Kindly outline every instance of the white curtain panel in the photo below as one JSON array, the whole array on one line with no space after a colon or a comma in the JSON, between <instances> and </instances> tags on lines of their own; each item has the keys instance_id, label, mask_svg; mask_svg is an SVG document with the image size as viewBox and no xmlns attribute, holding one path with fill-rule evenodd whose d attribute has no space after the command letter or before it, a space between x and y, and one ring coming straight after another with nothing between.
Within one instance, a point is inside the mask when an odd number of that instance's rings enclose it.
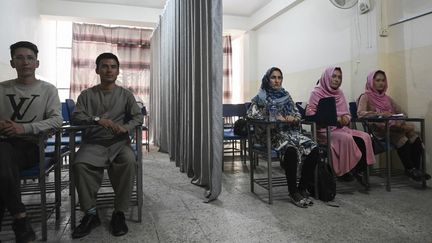
<instances>
[{"instance_id":1,"label":"white curtain panel","mask_svg":"<svg viewBox=\"0 0 432 243\"><path fill-rule=\"evenodd\" d=\"M153 33L151 41L152 48L151 61L151 99L150 104L152 112L150 119L150 125L154 143L159 146L161 152L167 152L178 167L191 178L192 183L206 188L205 195L206 201L211 201L217 198L221 190L222 146L223 139L222 98L222 81L223 77L222 56L222 5L221 0L202 0L198 1L168 0L158 26Z\"/></svg>"}]
</instances>

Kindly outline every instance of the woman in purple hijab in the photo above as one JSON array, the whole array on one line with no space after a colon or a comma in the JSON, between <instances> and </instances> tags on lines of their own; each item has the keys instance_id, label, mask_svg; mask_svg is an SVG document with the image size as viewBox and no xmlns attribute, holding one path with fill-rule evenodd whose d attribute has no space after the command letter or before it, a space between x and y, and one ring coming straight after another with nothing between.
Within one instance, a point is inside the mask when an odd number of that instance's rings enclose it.
<instances>
[{"instance_id":1,"label":"woman in purple hijab","mask_svg":"<svg viewBox=\"0 0 432 243\"><path fill-rule=\"evenodd\" d=\"M390 142L397 148L397 152L405 169L406 174L413 179L420 182L424 178L428 181L431 177L430 175L420 170L421 159L424 148L424 146L418 135L415 131L415 127L411 124L401 121L390 121ZM357 112L359 117L375 117L379 116L384 117L388 117L395 114L403 114L402 110L399 105L396 104L393 99L386 94L388 86L388 81L385 72L381 70L377 70L372 72L368 75L364 93L358 98L358 110ZM385 137L385 127L384 123L369 123L369 127L374 131L375 135L381 138Z\"/></svg>"},{"instance_id":2,"label":"woman in purple hijab","mask_svg":"<svg viewBox=\"0 0 432 243\"><path fill-rule=\"evenodd\" d=\"M335 97L336 103L338 126L330 128L332 132L331 145L333 168L336 176L343 176L351 172L362 185L368 190L369 186L366 176L367 165L375 164L375 159L370 135L361 131L350 129L349 126L351 118L345 97L340 87L342 80L342 72L340 67L328 67L320 78L317 86L312 91L306 111L307 116L315 115L317 110L318 103L321 98L330 97ZM321 128L317 134L318 143L326 143L326 137L325 129Z\"/></svg>"}]
</instances>

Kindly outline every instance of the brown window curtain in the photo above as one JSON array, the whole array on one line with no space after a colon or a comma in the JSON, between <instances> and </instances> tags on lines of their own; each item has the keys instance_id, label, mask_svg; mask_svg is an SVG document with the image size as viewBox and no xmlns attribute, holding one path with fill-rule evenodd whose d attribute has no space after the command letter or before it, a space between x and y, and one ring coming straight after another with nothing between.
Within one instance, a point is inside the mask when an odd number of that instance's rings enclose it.
<instances>
[{"instance_id":1,"label":"brown window curtain","mask_svg":"<svg viewBox=\"0 0 432 243\"><path fill-rule=\"evenodd\" d=\"M223 102L224 104L231 103L232 101L232 86L233 88L232 81L232 51L231 36L229 35L223 37Z\"/></svg>"}]
</instances>

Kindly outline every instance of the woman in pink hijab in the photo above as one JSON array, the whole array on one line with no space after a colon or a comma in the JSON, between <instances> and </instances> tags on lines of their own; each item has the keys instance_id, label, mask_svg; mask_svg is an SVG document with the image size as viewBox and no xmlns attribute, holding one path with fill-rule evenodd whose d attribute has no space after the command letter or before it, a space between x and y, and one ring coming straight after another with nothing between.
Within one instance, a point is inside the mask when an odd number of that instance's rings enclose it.
<instances>
[{"instance_id":1,"label":"woman in pink hijab","mask_svg":"<svg viewBox=\"0 0 432 243\"><path fill-rule=\"evenodd\" d=\"M390 121L390 139L392 144L397 148L397 152L404 166L407 175L416 181L420 181L424 178L427 180L431 178L430 175L420 170L421 159L424 147L422 142L418 135L415 131L415 127L411 124L400 121ZM370 73L367 78L367 82L365 88L365 93L360 96L358 100L358 117L375 117L377 116L388 117L394 114L399 114L403 113L399 105L396 104L392 98L385 94L388 87L388 82L385 72L381 70L377 70ZM369 126L377 136L381 138L385 136L385 127L384 123L370 123Z\"/></svg>"},{"instance_id":2,"label":"woman in pink hijab","mask_svg":"<svg viewBox=\"0 0 432 243\"><path fill-rule=\"evenodd\" d=\"M333 168L336 176L343 176L351 172L362 185L369 189L369 184L366 177L367 165L375 164L375 159L370 135L364 132L348 128L351 118L345 97L341 89L339 89L342 82L342 72L340 67L330 67L325 70L311 94L306 112L307 116L315 115L318 103L321 98L330 97L334 97L336 101L338 127L331 127L332 136L331 139L331 147L333 164ZM317 135L318 143L326 143L326 136L325 129L320 129Z\"/></svg>"}]
</instances>

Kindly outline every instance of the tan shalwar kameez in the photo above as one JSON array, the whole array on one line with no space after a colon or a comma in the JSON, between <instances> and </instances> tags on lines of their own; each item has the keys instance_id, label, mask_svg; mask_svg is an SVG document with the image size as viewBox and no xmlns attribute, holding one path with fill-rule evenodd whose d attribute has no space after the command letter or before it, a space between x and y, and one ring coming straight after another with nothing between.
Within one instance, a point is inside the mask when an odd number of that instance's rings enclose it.
<instances>
[{"instance_id":1,"label":"tan shalwar kameez","mask_svg":"<svg viewBox=\"0 0 432 243\"><path fill-rule=\"evenodd\" d=\"M96 116L101 118L110 119L115 123L121 125L129 131L129 134L115 134L108 129L101 127L88 128L83 134L82 143L76 155L73 165L74 177L82 211L85 211L96 206L96 197L102 181L104 168L107 168L110 180L112 184L115 194L114 209L120 211L125 212L128 208L130 198L137 166L135 155L130 145L130 140L129 135L133 134L134 128L138 125L142 124L143 117L132 93L128 90L119 86L110 91L102 91L99 84L83 91L78 98L76 109L73 113L72 118L73 124L96 124L93 120Z\"/></svg>"}]
</instances>

